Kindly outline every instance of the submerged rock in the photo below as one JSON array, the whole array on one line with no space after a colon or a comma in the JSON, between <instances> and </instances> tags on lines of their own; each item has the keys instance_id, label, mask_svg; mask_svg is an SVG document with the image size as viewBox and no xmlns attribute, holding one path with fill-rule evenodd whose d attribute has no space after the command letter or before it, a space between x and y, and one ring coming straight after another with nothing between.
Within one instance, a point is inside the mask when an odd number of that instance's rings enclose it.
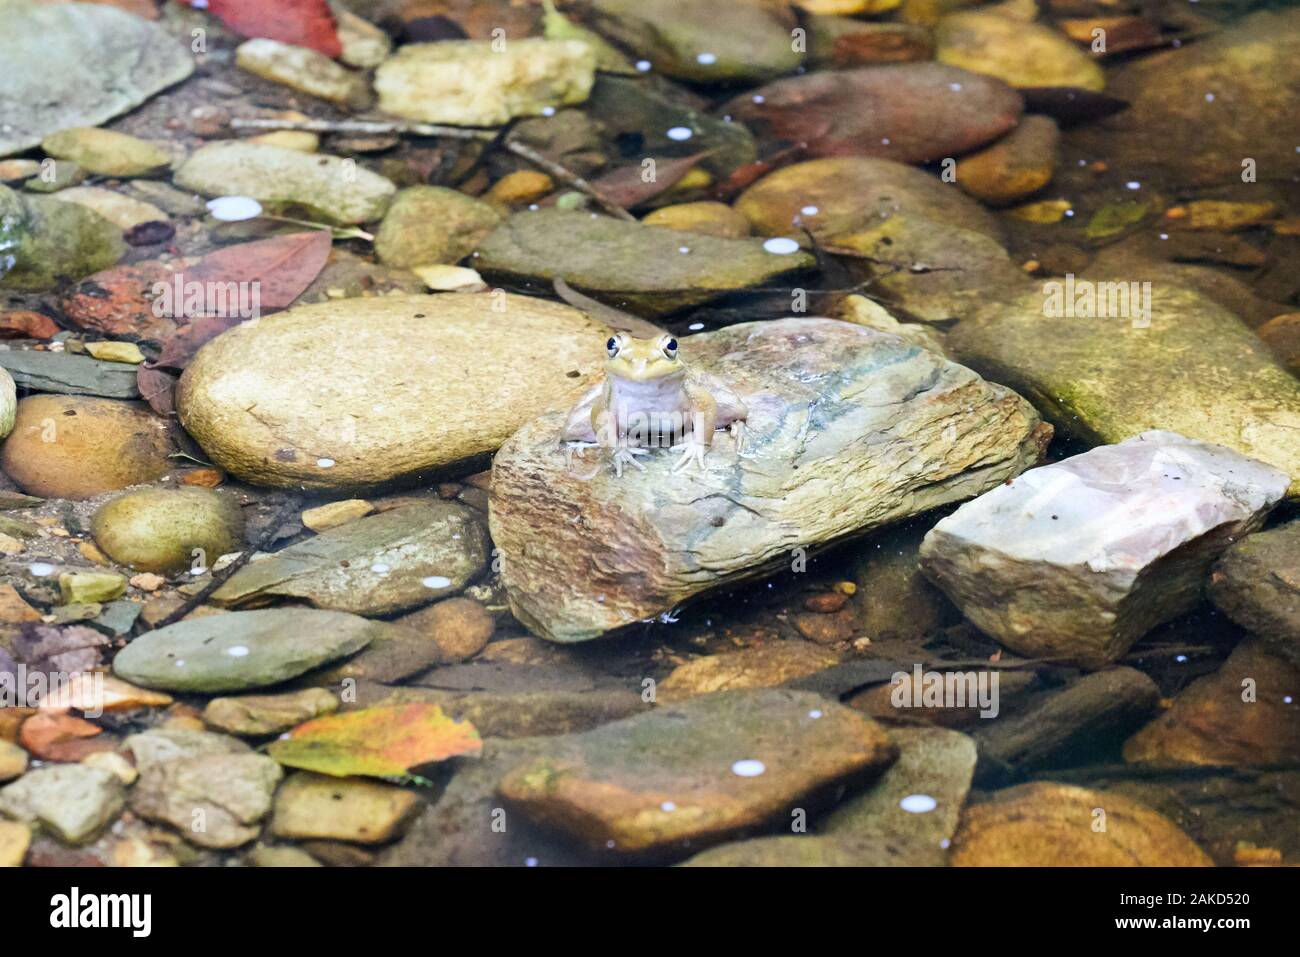
<instances>
[{"instance_id":1,"label":"submerged rock","mask_svg":"<svg viewBox=\"0 0 1300 957\"><path fill-rule=\"evenodd\" d=\"M152 415L143 403L52 395L34 395L19 401L14 431L0 448L0 469L26 491L34 495L53 498L86 499L99 494L158 479L172 468L169 456L175 449L166 421Z\"/></svg>"},{"instance_id":2,"label":"submerged rock","mask_svg":"<svg viewBox=\"0 0 1300 957\"><path fill-rule=\"evenodd\" d=\"M1025 401L933 353L870 329L828 319L794 318L738 325L681 341L684 361L727 382L748 404L746 453L737 457L732 439L720 434L709 454L707 475L671 473L677 455L660 448L643 457L645 471L628 470L620 479L590 452L581 459L559 441L563 415L545 416L517 432L495 458L490 517L492 536L503 557L502 574L515 615L535 633L556 641L580 641L658 615L703 592L764 574L814 549L993 487L1035 463L1050 433Z\"/></svg>"},{"instance_id":3,"label":"submerged rock","mask_svg":"<svg viewBox=\"0 0 1300 957\"><path fill-rule=\"evenodd\" d=\"M0 812L23 821L40 823L69 844L81 844L91 839L120 812L124 804L123 785L111 772L81 764L49 764L30 771L12 783L0 789Z\"/></svg>"},{"instance_id":4,"label":"submerged rock","mask_svg":"<svg viewBox=\"0 0 1300 957\"><path fill-rule=\"evenodd\" d=\"M114 265L125 253L127 248L120 231L114 224L84 206L43 196L17 193L0 185L0 286L35 292L51 289L61 282L76 280Z\"/></svg>"},{"instance_id":5,"label":"submerged rock","mask_svg":"<svg viewBox=\"0 0 1300 957\"><path fill-rule=\"evenodd\" d=\"M135 369L121 363L96 360L89 355L78 355L59 352L28 350L0 351L0 367L4 367L19 386L28 391L57 393L63 395L85 395L116 399L131 399L139 397Z\"/></svg>"},{"instance_id":6,"label":"submerged rock","mask_svg":"<svg viewBox=\"0 0 1300 957\"><path fill-rule=\"evenodd\" d=\"M960 323L948 336L947 347L961 362L1025 395L1064 432L1092 444L1116 443L1154 428L1176 432L1193 439L1220 444L1267 463L1292 476L1291 496L1300 495L1300 383L1275 361L1267 346L1233 315L1200 294L1166 284L1082 283L1052 281L1005 304L990 305L978 316Z\"/></svg>"},{"instance_id":7,"label":"submerged rock","mask_svg":"<svg viewBox=\"0 0 1300 957\"><path fill-rule=\"evenodd\" d=\"M1134 800L1113 792L1100 792L1063 784L1043 782L1026 784L994 793L988 800L968 807L953 843L951 862L954 866L1154 866L1173 867L1212 866L1212 861L1191 839L1166 818Z\"/></svg>"},{"instance_id":8,"label":"submerged rock","mask_svg":"<svg viewBox=\"0 0 1300 957\"><path fill-rule=\"evenodd\" d=\"M348 70L317 51L262 37L245 41L235 50L235 62L238 67L265 79L342 106L357 109L364 109L372 98L365 74Z\"/></svg>"},{"instance_id":9,"label":"submerged rock","mask_svg":"<svg viewBox=\"0 0 1300 957\"><path fill-rule=\"evenodd\" d=\"M572 404L600 371L608 329L567 306L520 296L485 293L344 300L296 308L229 331L203 347L182 377L175 397L181 421L217 465L249 482L270 486L353 489L472 467L496 449L517 427L540 413Z\"/></svg>"},{"instance_id":10,"label":"submerged rock","mask_svg":"<svg viewBox=\"0 0 1300 957\"><path fill-rule=\"evenodd\" d=\"M961 507L927 534L921 550L923 568L974 624L1017 653L1096 668L1115 661L1152 628L1191 609L1200 599L1208 565L1234 540L1257 527L1285 493L1289 480L1284 473L1227 449L1166 432L1148 432L1117 445L1107 446L1028 472Z\"/></svg>"},{"instance_id":11,"label":"submerged rock","mask_svg":"<svg viewBox=\"0 0 1300 957\"><path fill-rule=\"evenodd\" d=\"M203 721L209 726L230 734L249 736L261 736L281 733L316 717L334 713L339 708L339 699L325 688L308 688L301 691L272 695L252 695L213 698L203 710Z\"/></svg>"},{"instance_id":12,"label":"submerged rock","mask_svg":"<svg viewBox=\"0 0 1300 957\"><path fill-rule=\"evenodd\" d=\"M39 144L50 133L71 127L96 126L135 107L159 91L189 76L194 63L183 45L161 26L107 5L76 3L51 5L7 4L4 14L4 29L0 33L0 73L7 79L0 93L0 115L5 119L0 131L0 157L21 152Z\"/></svg>"},{"instance_id":13,"label":"submerged rock","mask_svg":"<svg viewBox=\"0 0 1300 957\"><path fill-rule=\"evenodd\" d=\"M838 785L860 782L890 762L895 753L884 732L872 721L817 695L805 692L752 690L718 693L618 721L582 734L557 738L540 756L519 766L500 780L499 793L509 806L537 824L562 831L593 852L623 855L680 855L685 847L698 847L784 818L803 801L815 803Z\"/></svg>"},{"instance_id":14,"label":"submerged rock","mask_svg":"<svg viewBox=\"0 0 1300 957\"><path fill-rule=\"evenodd\" d=\"M976 764L976 745L966 734L941 728L903 727L890 729L889 738L899 749L899 758L871 788L839 805L826 820L822 832L838 837L875 838L914 846L918 858L929 852L928 864L940 864L957 826Z\"/></svg>"},{"instance_id":15,"label":"submerged rock","mask_svg":"<svg viewBox=\"0 0 1300 957\"><path fill-rule=\"evenodd\" d=\"M116 562L146 572L178 573L192 567L207 568L221 556L242 549L244 541L242 515L237 501L221 492L199 488L149 489L129 493L107 502L96 511L91 520L91 531L98 546Z\"/></svg>"},{"instance_id":16,"label":"submerged rock","mask_svg":"<svg viewBox=\"0 0 1300 957\"><path fill-rule=\"evenodd\" d=\"M290 776L276 796L271 832L279 837L300 840L326 839L368 844L384 843L401 836L423 806L415 793L389 784L361 779L332 777L306 772L297 772Z\"/></svg>"},{"instance_id":17,"label":"submerged rock","mask_svg":"<svg viewBox=\"0 0 1300 957\"><path fill-rule=\"evenodd\" d=\"M1294 136L1278 136L1278 131L1292 128L1300 106L1300 93L1291 81L1300 53L1300 9L1260 10L1195 43L1134 58L1112 72L1108 92L1129 102L1129 109L1076 132L1070 138L1087 152L1098 155L1135 176L1160 170L1177 183L1241 182L1244 159L1254 160L1261 181L1292 167L1296 160Z\"/></svg>"},{"instance_id":18,"label":"submerged rock","mask_svg":"<svg viewBox=\"0 0 1300 957\"><path fill-rule=\"evenodd\" d=\"M956 182L969 194L987 203L1001 205L1022 200L1046 186L1052 179L1058 161L1059 131L1055 122L1049 117L1035 115L1025 117L1013 131L992 145L959 161L955 169Z\"/></svg>"},{"instance_id":19,"label":"submerged rock","mask_svg":"<svg viewBox=\"0 0 1300 957\"><path fill-rule=\"evenodd\" d=\"M375 251L381 262L389 266L406 267L457 262L475 249L502 221L502 214L491 205L452 189L434 186L415 186L402 190L397 194L376 235Z\"/></svg>"},{"instance_id":20,"label":"submerged rock","mask_svg":"<svg viewBox=\"0 0 1300 957\"><path fill-rule=\"evenodd\" d=\"M1020 95L1000 80L939 63L909 63L838 71L822 71L776 81L728 102L721 110L774 138L807 143L808 156L858 155L879 157L906 163L928 162L969 152L1013 129L1024 107Z\"/></svg>"},{"instance_id":21,"label":"submerged rock","mask_svg":"<svg viewBox=\"0 0 1300 957\"><path fill-rule=\"evenodd\" d=\"M1170 708L1126 741L1123 748L1125 762L1162 765L1265 765L1293 763L1300 757L1300 667L1277 656L1261 641L1249 641L1238 645L1217 672L1197 679L1176 695Z\"/></svg>"},{"instance_id":22,"label":"submerged rock","mask_svg":"<svg viewBox=\"0 0 1300 957\"><path fill-rule=\"evenodd\" d=\"M997 219L975 202L928 173L892 160L867 157L836 157L791 164L766 176L736 199L735 208L751 222L758 233L769 236L796 235L805 228L825 244L854 248L855 234L871 232L891 217L928 220L937 231L957 226L998 240L1002 234Z\"/></svg>"},{"instance_id":23,"label":"submerged rock","mask_svg":"<svg viewBox=\"0 0 1300 957\"><path fill-rule=\"evenodd\" d=\"M1300 522L1294 521L1276 528L1250 535L1227 550L1215 567L1207 589L1215 605L1238 624L1255 634L1275 651L1300 666Z\"/></svg>"},{"instance_id":24,"label":"submerged rock","mask_svg":"<svg viewBox=\"0 0 1300 957\"><path fill-rule=\"evenodd\" d=\"M174 175L176 185L210 197L233 195L251 197L266 206L303 207L334 222L345 224L357 224L381 219L397 189L391 181L356 164L354 160L273 146L234 141L207 144L191 154Z\"/></svg>"},{"instance_id":25,"label":"submerged rock","mask_svg":"<svg viewBox=\"0 0 1300 957\"><path fill-rule=\"evenodd\" d=\"M549 110L585 101L594 81L595 55L588 45L577 40L511 39L499 50L491 40L458 40L404 45L378 67L374 79L380 111L416 121L472 126L499 126L517 117L540 115ZM471 74L474 82L465 82Z\"/></svg>"},{"instance_id":26,"label":"submerged rock","mask_svg":"<svg viewBox=\"0 0 1300 957\"><path fill-rule=\"evenodd\" d=\"M631 311L657 315L700 304L814 265L814 259L794 246L747 239L725 239L699 234L684 237L668 230L582 212L548 209L515 213L482 244L471 265L482 272L515 281L564 279L571 287L612 298Z\"/></svg>"},{"instance_id":27,"label":"submerged rock","mask_svg":"<svg viewBox=\"0 0 1300 957\"><path fill-rule=\"evenodd\" d=\"M679 865L687 867L885 867L893 866L910 867L933 866L935 862L933 854L912 844L879 838L861 838L845 835L828 836L816 835L780 835L762 837L722 844L698 854Z\"/></svg>"},{"instance_id":28,"label":"submerged rock","mask_svg":"<svg viewBox=\"0 0 1300 957\"><path fill-rule=\"evenodd\" d=\"M264 603L274 597L302 598L316 607L367 615L384 615L413 608L457 592L484 570L488 551L487 536L475 511L460 503L434 502L402 506L337 527L244 566L212 593L211 601L225 606Z\"/></svg>"},{"instance_id":29,"label":"submerged rock","mask_svg":"<svg viewBox=\"0 0 1300 957\"><path fill-rule=\"evenodd\" d=\"M935 56L939 62L997 78L1017 88L1048 87L1073 87L1100 92L1105 85L1105 76L1100 66L1067 37L1051 27L1004 16L994 10L972 10L948 14L939 21L935 31Z\"/></svg>"},{"instance_id":30,"label":"submerged rock","mask_svg":"<svg viewBox=\"0 0 1300 957\"><path fill-rule=\"evenodd\" d=\"M234 848L253 840L260 832L259 822L271 809L273 793L283 774L278 763L262 754L217 754L186 758L155 764L144 771L131 791L131 809L145 819L166 822L178 829L187 840L202 847Z\"/></svg>"},{"instance_id":31,"label":"submerged rock","mask_svg":"<svg viewBox=\"0 0 1300 957\"><path fill-rule=\"evenodd\" d=\"M592 5L593 24L606 36L650 62L655 70L675 78L702 83L758 82L793 71L799 67L804 56L791 39L791 29L798 24L789 13L776 6L744 2L719 5L708 0L596 0Z\"/></svg>"},{"instance_id":32,"label":"submerged rock","mask_svg":"<svg viewBox=\"0 0 1300 957\"><path fill-rule=\"evenodd\" d=\"M229 613L185 620L142 635L118 653L113 662L114 674L138 685L166 690L210 693L247 690L273 685L360 650L387 626L339 612L294 608Z\"/></svg>"},{"instance_id":33,"label":"submerged rock","mask_svg":"<svg viewBox=\"0 0 1300 957\"><path fill-rule=\"evenodd\" d=\"M155 144L119 132L92 127L64 128L44 138L41 143L42 149L50 156L75 163L89 173L115 177L135 177L157 172L170 164L170 154Z\"/></svg>"},{"instance_id":34,"label":"submerged rock","mask_svg":"<svg viewBox=\"0 0 1300 957\"><path fill-rule=\"evenodd\" d=\"M700 657L680 665L658 685L657 701L668 703L718 691L779 686L793 679L808 676L838 663L840 655L810 643L794 641L782 641L723 654Z\"/></svg>"}]
</instances>

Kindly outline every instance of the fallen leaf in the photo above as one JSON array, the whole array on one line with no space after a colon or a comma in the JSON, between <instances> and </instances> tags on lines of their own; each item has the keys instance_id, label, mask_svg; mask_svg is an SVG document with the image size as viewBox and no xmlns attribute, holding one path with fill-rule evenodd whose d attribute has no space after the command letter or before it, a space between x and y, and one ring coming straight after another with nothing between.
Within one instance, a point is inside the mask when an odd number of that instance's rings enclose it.
<instances>
[{"instance_id":1,"label":"fallen leaf","mask_svg":"<svg viewBox=\"0 0 1300 957\"><path fill-rule=\"evenodd\" d=\"M51 319L43 314L31 311L14 311L0 314L0 339L49 339L60 331L58 325Z\"/></svg>"},{"instance_id":2,"label":"fallen leaf","mask_svg":"<svg viewBox=\"0 0 1300 957\"><path fill-rule=\"evenodd\" d=\"M339 777L354 775L385 777L403 776L418 766L460 755L480 753L482 745L477 731L469 722L452 720L436 704L417 704L384 706L314 719L295 728L288 736L271 744L267 753L281 764Z\"/></svg>"},{"instance_id":3,"label":"fallen leaf","mask_svg":"<svg viewBox=\"0 0 1300 957\"><path fill-rule=\"evenodd\" d=\"M216 336L246 320L241 316L204 316L184 325L165 341L160 356L153 365L153 370L164 369L183 370L188 364L201 346ZM163 387L162 381L155 381L151 383L157 390ZM146 392L141 388L142 396Z\"/></svg>"},{"instance_id":4,"label":"fallen leaf","mask_svg":"<svg viewBox=\"0 0 1300 957\"><path fill-rule=\"evenodd\" d=\"M599 194L625 209L632 209L645 203L669 189L678 182L703 158L708 155L708 150L683 157L652 157L653 176L648 183L644 178L646 168L643 160L618 167L592 180L591 184Z\"/></svg>"},{"instance_id":5,"label":"fallen leaf","mask_svg":"<svg viewBox=\"0 0 1300 957\"><path fill-rule=\"evenodd\" d=\"M165 371L141 365L137 371L137 387L142 397L157 414L167 417L175 412L174 392L178 378Z\"/></svg>"},{"instance_id":6,"label":"fallen leaf","mask_svg":"<svg viewBox=\"0 0 1300 957\"><path fill-rule=\"evenodd\" d=\"M1128 101L1103 93L1071 87L1038 87L1034 88L1022 88L1018 91L1025 101L1026 112L1045 113L1064 126L1093 122L1122 111L1129 107Z\"/></svg>"},{"instance_id":7,"label":"fallen leaf","mask_svg":"<svg viewBox=\"0 0 1300 957\"><path fill-rule=\"evenodd\" d=\"M206 256L197 264L182 274L186 283L256 283L259 307L263 311L286 309L310 284L324 267L332 246L332 237L329 230L321 229L283 235L222 248Z\"/></svg>"},{"instance_id":8,"label":"fallen leaf","mask_svg":"<svg viewBox=\"0 0 1300 957\"><path fill-rule=\"evenodd\" d=\"M104 649L110 645L110 639L99 631L81 625L58 626L30 622L23 624L13 642L14 655L31 670L47 673L57 672L65 674L92 670L102 662Z\"/></svg>"},{"instance_id":9,"label":"fallen leaf","mask_svg":"<svg viewBox=\"0 0 1300 957\"><path fill-rule=\"evenodd\" d=\"M84 672L68 676L67 680L60 682L39 704L40 710L61 712L72 709L93 714L142 707L164 707L174 702L171 697L163 693L138 687L111 675L98 672Z\"/></svg>"},{"instance_id":10,"label":"fallen leaf","mask_svg":"<svg viewBox=\"0 0 1300 957\"><path fill-rule=\"evenodd\" d=\"M233 31L245 37L263 37L314 50L336 59L342 52L335 19L326 0L279 0L269 3L264 0L183 0L193 7L203 9L220 20Z\"/></svg>"},{"instance_id":11,"label":"fallen leaf","mask_svg":"<svg viewBox=\"0 0 1300 957\"><path fill-rule=\"evenodd\" d=\"M25 720L20 729L19 744L35 757L43 760L58 761L78 761L87 754L103 748L92 745L88 746L84 739L96 737L102 733L102 729L89 721L66 714L42 712Z\"/></svg>"}]
</instances>

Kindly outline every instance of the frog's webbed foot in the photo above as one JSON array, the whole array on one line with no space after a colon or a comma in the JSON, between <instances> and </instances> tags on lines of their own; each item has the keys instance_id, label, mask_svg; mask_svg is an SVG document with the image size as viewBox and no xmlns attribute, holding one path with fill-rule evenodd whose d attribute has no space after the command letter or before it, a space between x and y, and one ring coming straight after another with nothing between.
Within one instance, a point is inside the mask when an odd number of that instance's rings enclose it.
<instances>
[{"instance_id":1,"label":"frog's webbed foot","mask_svg":"<svg viewBox=\"0 0 1300 957\"><path fill-rule=\"evenodd\" d=\"M624 465L630 464L640 471L644 471L645 467L637 460L636 456L648 454L648 449L634 448L623 446L616 449L611 456L611 461L617 477L622 477Z\"/></svg>"},{"instance_id":2,"label":"frog's webbed foot","mask_svg":"<svg viewBox=\"0 0 1300 957\"><path fill-rule=\"evenodd\" d=\"M744 419L736 419L727 428L735 443L735 450L738 456L744 451L747 440L747 429Z\"/></svg>"},{"instance_id":3,"label":"frog's webbed foot","mask_svg":"<svg viewBox=\"0 0 1300 957\"><path fill-rule=\"evenodd\" d=\"M691 441L685 444L681 457L671 470L674 475L687 471L692 464L696 465L701 473L707 472L705 458L710 446Z\"/></svg>"}]
</instances>

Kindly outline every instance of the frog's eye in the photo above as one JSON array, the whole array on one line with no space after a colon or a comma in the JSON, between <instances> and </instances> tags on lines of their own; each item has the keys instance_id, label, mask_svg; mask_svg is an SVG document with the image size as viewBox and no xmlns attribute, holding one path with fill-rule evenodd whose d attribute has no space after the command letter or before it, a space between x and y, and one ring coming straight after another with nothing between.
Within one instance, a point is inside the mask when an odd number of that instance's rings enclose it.
<instances>
[{"instance_id":1,"label":"frog's eye","mask_svg":"<svg viewBox=\"0 0 1300 957\"><path fill-rule=\"evenodd\" d=\"M667 358L672 359L676 358L678 347L677 339L669 337L662 342L662 350Z\"/></svg>"},{"instance_id":2,"label":"frog's eye","mask_svg":"<svg viewBox=\"0 0 1300 957\"><path fill-rule=\"evenodd\" d=\"M607 340L606 347L609 358L613 358L618 354L620 346L617 337L611 337Z\"/></svg>"}]
</instances>

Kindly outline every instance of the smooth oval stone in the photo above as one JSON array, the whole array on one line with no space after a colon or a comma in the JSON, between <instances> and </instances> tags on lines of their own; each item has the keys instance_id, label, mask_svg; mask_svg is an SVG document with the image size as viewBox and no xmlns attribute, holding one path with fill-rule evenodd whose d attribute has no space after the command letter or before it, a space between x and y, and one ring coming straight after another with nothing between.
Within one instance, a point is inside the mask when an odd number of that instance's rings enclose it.
<instances>
[{"instance_id":1,"label":"smooth oval stone","mask_svg":"<svg viewBox=\"0 0 1300 957\"><path fill-rule=\"evenodd\" d=\"M210 693L246 690L274 685L360 650L388 626L346 613L299 608L233 612L186 620L142 635L117 654L113 662L114 674L132 683L165 691Z\"/></svg>"},{"instance_id":2,"label":"smooth oval stone","mask_svg":"<svg viewBox=\"0 0 1300 957\"><path fill-rule=\"evenodd\" d=\"M347 107L364 110L370 99L370 91L364 75L349 70L317 51L259 36L245 42L236 49L236 66L267 80L285 85L302 92Z\"/></svg>"},{"instance_id":3,"label":"smooth oval stone","mask_svg":"<svg viewBox=\"0 0 1300 957\"><path fill-rule=\"evenodd\" d=\"M96 126L138 105L158 91L189 76L194 65L185 45L157 24L106 5L76 3L53 5L7 4L4 11L4 28L0 32L0 63L6 80L0 93L0 157L20 152L39 144L46 135L65 128Z\"/></svg>"},{"instance_id":4,"label":"smooth oval stone","mask_svg":"<svg viewBox=\"0 0 1300 957\"><path fill-rule=\"evenodd\" d=\"M949 862L955 866L1212 866L1210 857L1171 821L1141 804L1112 790L1103 793L1065 784L1035 782L995 792L985 801L965 808ZM1105 812L1105 830L1096 827L1098 807Z\"/></svg>"},{"instance_id":5,"label":"smooth oval stone","mask_svg":"<svg viewBox=\"0 0 1300 957\"><path fill-rule=\"evenodd\" d=\"M1063 34L1047 26L1005 17L996 12L976 10L953 13L941 19L935 31L936 58L939 62L997 78L1017 88L1050 87L1073 87L1099 92L1105 87L1105 79L1101 67Z\"/></svg>"},{"instance_id":6,"label":"smooth oval stone","mask_svg":"<svg viewBox=\"0 0 1300 957\"><path fill-rule=\"evenodd\" d=\"M383 216L396 189L393 183L381 176L340 157L235 141L211 143L195 151L173 176L176 185L210 197L247 196L266 204L306 207L335 222L352 225L376 220Z\"/></svg>"},{"instance_id":7,"label":"smooth oval stone","mask_svg":"<svg viewBox=\"0 0 1300 957\"><path fill-rule=\"evenodd\" d=\"M0 469L30 494L53 498L85 499L106 492L156 480L171 468L170 454L176 450L166 421L151 414L145 403L56 395L35 395L19 401L14 431L0 448Z\"/></svg>"},{"instance_id":8,"label":"smooth oval stone","mask_svg":"<svg viewBox=\"0 0 1300 957\"><path fill-rule=\"evenodd\" d=\"M971 230L996 239L1002 234L996 219L975 202L928 173L895 161L866 157L833 157L793 164L766 176L736 199L735 209L746 217L761 235L798 235L803 228L826 240L848 239L859 231L876 228L884 217L897 215L932 220L936 223Z\"/></svg>"},{"instance_id":9,"label":"smooth oval stone","mask_svg":"<svg viewBox=\"0 0 1300 957\"><path fill-rule=\"evenodd\" d=\"M244 544L242 514L236 500L223 493L203 488L179 488L175 489L150 489L128 493L101 506L92 517L91 530L97 544L112 560L141 571L171 573L183 571L196 563L208 568L220 555L238 551Z\"/></svg>"},{"instance_id":10,"label":"smooth oval stone","mask_svg":"<svg viewBox=\"0 0 1300 957\"><path fill-rule=\"evenodd\" d=\"M656 71L681 79L702 83L733 82L757 82L791 72L799 67L804 56L792 41L791 31L798 23L785 11L778 12L778 6L744 2L720 4L707 0L596 0L592 5L593 22L602 33L651 63Z\"/></svg>"},{"instance_id":11,"label":"smooth oval stone","mask_svg":"<svg viewBox=\"0 0 1300 957\"><path fill-rule=\"evenodd\" d=\"M40 145L49 156L74 162L89 173L118 177L130 177L144 175L156 171L170 163L170 154L157 145L120 132L90 127L80 127L61 130L44 138Z\"/></svg>"},{"instance_id":12,"label":"smooth oval stone","mask_svg":"<svg viewBox=\"0 0 1300 957\"><path fill-rule=\"evenodd\" d=\"M724 203L709 201L699 201L661 207L646 215L641 222L645 224L687 232L699 233L725 238L746 238L750 232L750 224L744 217Z\"/></svg>"},{"instance_id":13,"label":"smooth oval stone","mask_svg":"<svg viewBox=\"0 0 1300 957\"><path fill-rule=\"evenodd\" d=\"M165 212L154 205L106 188L93 186L78 186L59 191L51 197L60 202L70 202L84 207L101 216L123 231L128 230L142 223L166 221L168 217Z\"/></svg>"},{"instance_id":14,"label":"smooth oval stone","mask_svg":"<svg viewBox=\"0 0 1300 957\"><path fill-rule=\"evenodd\" d=\"M1071 134L1072 141L1089 154L1105 157L1113 167L1140 174L1155 170L1170 176L1173 183L1240 183L1245 158L1255 160L1261 180L1267 177L1265 170L1293 169L1297 158L1295 135L1277 135L1281 130L1294 130L1295 118L1300 112L1300 92L1294 82L1296 63L1300 61L1300 8L1257 12L1193 44L1136 58L1112 71L1108 92L1131 103L1127 110Z\"/></svg>"},{"instance_id":15,"label":"smooth oval stone","mask_svg":"<svg viewBox=\"0 0 1300 957\"><path fill-rule=\"evenodd\" d=\"M486 203L452 189L434 186L413 186L398 193L376 234L374 246L376 254L385 265L399 267L455 263L467 255L501 223L503 216L497 209Z\"/></svg>"},{"instance_id":16,"label":"smooth oval stone","mask_svg":"<svg viewBox=\"0 0 1300 957\"><path fill-rule=\"evenodd\" d=\"M915 164L960 155L992 141L1014 127L1024 107L1020 95L1000 80L939 63L909 63L894 65L812 73L773 82L729 101L719 110L772 137L807 144L808 156L865 155Z\"/></svg>"},{"instance_id":17,"label":"smooth oval stone","mask_svg":"<svg viewBox=\"0 0 1300 957\"><path fill-rule=\"evenodd\" d=\"M756 286L782 275L814 265L813 258L796 247L768 249L761 240L720 238L699 234L687 238L671 231L582 212L548 209L516 213L484 242L472 264L482 272L516 280L564 280L575 289L608 296L628 311L660 315L718 298L728 292Z\"/></svg>"},{"instance_id":18,"label":"smooth oval stone","mask_svg":"<svg viewBox=\"0 0 1300 957\"><path fill-rule=\"evenodd\" d=\"M1049 117L1033 115L1024 117L1016 129L990 146L959 161L955 170L957 184L971 196L993 205L1007 204L1026 198L1046 186L1052 179L1057 164L1060 134L1055 122Z\"/></svg>"},{"instance_id":19,"label":"smooth oval stone","mask_svg":"<svg viewBox=\"0 0 1300 957\"><path fill-rule=\"evenodd\" d=\"M461 468L481 460L530 417L573 401L601 372L608 329L566 306L521 296L485 294L393 296L335 301L295 308L231 330L203 346L182 377L176 393L180 421L218 465L249 482L277 487L354 488Z\"/></svg>"}]
</instances>

